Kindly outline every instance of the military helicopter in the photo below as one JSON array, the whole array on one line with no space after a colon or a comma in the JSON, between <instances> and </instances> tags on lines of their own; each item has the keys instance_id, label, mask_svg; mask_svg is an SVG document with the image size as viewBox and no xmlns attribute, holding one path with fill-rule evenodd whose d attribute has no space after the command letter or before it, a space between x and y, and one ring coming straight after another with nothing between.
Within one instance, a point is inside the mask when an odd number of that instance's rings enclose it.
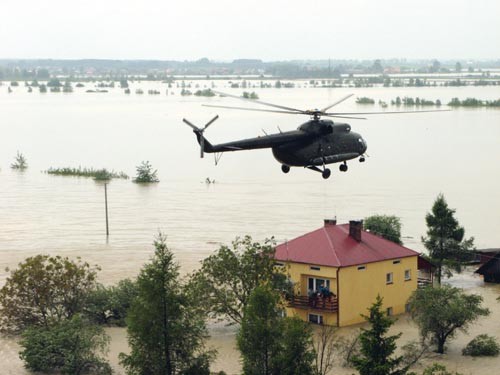
<instances>
[{"instance_id":1,"label":"military helicopter","mask_svg":"<svg viewBox=\"0 0 500 375\"><path fill-rule=\"evenodd\" d=\"M342 173L348 170L347 160L359 158L359 162L364 162L366 158L367 143L360 134L351 131L351 126L346 123L339 123L322 117L349 119L367 119L358 115L392 114L430 112L435 112L440 110L416 111L379 112L327 112L333 107L354 96L350 94L321 109L303 110L252 99L245 98L225 93L213 91L223 97L230 97L278 109L266 109L212 105L203 105L208 107L289 114L298 114L310 116L310 120L302 124L295 130L278 133L213 145L204 136L204 132L220 116L216 115L201 129L184 118L183 122L192 128L200 146L200 155L202 159L205 153L215 153L215 163L219 161L222 153L237 151L267 148L271 148L275 159L281 163L281 169L283 173L288 173L291 167L303 167L320 173L325 180L331 176L331 170L325 166L334 163L341 163L338 168Z\"/></svg>"}]
</instances>

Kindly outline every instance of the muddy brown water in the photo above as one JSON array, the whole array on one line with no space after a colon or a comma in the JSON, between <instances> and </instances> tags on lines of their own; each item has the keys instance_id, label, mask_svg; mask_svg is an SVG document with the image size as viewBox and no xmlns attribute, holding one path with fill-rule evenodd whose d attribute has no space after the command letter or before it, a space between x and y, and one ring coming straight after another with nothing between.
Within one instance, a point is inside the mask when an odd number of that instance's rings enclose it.
<instances>
[{"instance_id":1,"label":"muddy brown water","mask_svg":"<svg viewBox=\"0 0 500 375\"><path fill-rule=\"evenodd\" d=\"M0 286L8 275L6 267L13 268L26 257L40 253L78 257L101 266L100 281L108 285L126 277L134 277L152 254L152 239L159 229L165 233L184 274L198 267L200 261L223 243L228 244L235 236L249 234L259 241L273 235L279 243L320 227L323 219L336 216L340 223L377 213L394 214L401 218L405 245L419 251L424 250L419 239L425 232L425 215L438 193L444 193L451 207L457 208L457 218L479 247L499 247L500 176L499 169L500 111L489 109L460 109L438 114L375 116L367 121L347 121L367 140L369 157L364 164L352 160L347 173L340 173L334 165L329 181L312 171L295 169L285 176L269 150L226 154L216 167L210 154L199 160L199 148L190 129L181 122L184 116L200 126L218 112L221 117L205 134L213 143L268 133L295 128L308 119L291 116L249 112L214 111L200 104L241 105L226 98L181 97L177 88L166 97L164 84L135 82L131 88L158 89L163 95L125 95L118 87L105 94L89 94L80 89L71 94L27 93L22 86L9 95L3 86L0 95ZM263 100L298 108L323 107L348 93L389 101L397 96L415 96L446 102L454 97L465 98L498 99L500 95L499 87L421 88L361 88L317 89L303 88L256 90ZM483 295L493 314L472 327L470 335L459 335L449 346L448 354L438 359L464 373L499 373L499 359L471 359L460 355L461 348L476 334L486 332L500 337L498 287L484 284L476 277L467 275L453 278L451 282ZM134 168L143 160L149 160L158 171L161 182L153 186L141 186L125 180L113 180L108 187L111 237L104 236L104 186L89 179L51 176L41 172L51 167L104 167L134 175ZM212 326L210 344L220 349L214 368L237 374L240 368L239 357L234 348L234 327ZM1 374L24 374L15 340L0 337ZM126 349L126 331L114 328L107 330L112 338L110 360L119 373L117 354ZM24 152L30 167L24 174L9 169L17 150ZM404 333L401 341L416 338L416 329L402 316L393 329ZM364 111L381 110L378 106L358 106L353 100L342 104L338 111ZM218 89L240 95L224 81L216 81ZM205 185L206 176L217 181L212 185ZM200 89L211 83L199 80ZM355 328L339 330L347 334ZM336 373L352 373L337 368Z\"/></svg>"}]
</instances>

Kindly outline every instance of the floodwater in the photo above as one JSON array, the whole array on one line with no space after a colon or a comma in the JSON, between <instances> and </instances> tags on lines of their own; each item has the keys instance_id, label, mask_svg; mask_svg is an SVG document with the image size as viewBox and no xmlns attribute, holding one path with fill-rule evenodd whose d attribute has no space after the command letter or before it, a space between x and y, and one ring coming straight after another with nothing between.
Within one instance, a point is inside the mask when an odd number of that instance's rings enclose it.
<instances>
[{"instance_id":1,"label":"floodwater","mask_svg":"<svg viewBox=\"0 0 500 375\"><path fill-rule=\"evenodd\" d=\"M361 133L368 143L369 157L364 164L351 160L348 173L341 173L332 165L332 178L324 181L317 172L295 168L285 176L269 150L227 153L216 167L211 154L199 160L199 148L190 129L182 123L183 116L201 126L217 113L221 117L206 131L206 137L213 143L248 137L295 128L308 119L302 116L234 111L204 107L200 104L245 105L231 98L181 97L179 88L173 88L165 95L166 85L153 82L132 83L130 96L117 87L108 93L84 93L92 84L71 94L27 92L23 86L8 94L5 85L0 88L0 286L8 275L4 267L12 268L26 257L40 253L80 256L85 260L101 266L100 280L107 284L135 275L152 254L152 239L159 230L165 233L184 274L195 269L201 260L223 243L229 243L235 236L249 234L259 240L272 236L281 242L317 228L324 218L337 217L339 222L362 218L375 213L394 214L401 217L406 246L419 251L424 250L419 239L425 232L425 215L439 193L443 192L469 237L474 235L477 248L499 247L500 175L500 109L457 109L452 112L375 116L366 121L348 120L354 131ZM398 96L417 96L446 103L453 97L466 98L499 99L500 88L490 87L245 89L257 92L262 100L297 108L321 108L350 93L388 102ZM135 166L148 159L158 171L161 183L150 186L141 186L125 180L114 180L108 185L110 236L105 237L104 186L89 179L53 176L41 172L51 167L104 167L134 175ZM212 342L221 348L216 367L231 373L239 370L237 355L233 352L234 331L230 328L214 326ZM469 289L483 294L495 313L485 320L484 332L498 333L499 310L493 296L500 291L475 279ZM0 355L9 373L20 374L22 367L14 341L0 337ZM466 363L471 370L482 366L490 360L469 360L460 356L460 339L450 345L450 363ZM116 353L126 349L124 330L110 329L113 340L110 358L116 364ZM359 105L352 99L335 108L345 112L381 110L378 105ZM26 172L12 171L9 167L18 149L26 156L30 167ZM226 81L215 81L217 89L239 95L243 90L230 89ZM137 87L161 90L161 95L134 94ZM217 180L215 184L205 185L206 177ZM194 81L203 88L210 82Z\"/></svg>"}]
</instances>

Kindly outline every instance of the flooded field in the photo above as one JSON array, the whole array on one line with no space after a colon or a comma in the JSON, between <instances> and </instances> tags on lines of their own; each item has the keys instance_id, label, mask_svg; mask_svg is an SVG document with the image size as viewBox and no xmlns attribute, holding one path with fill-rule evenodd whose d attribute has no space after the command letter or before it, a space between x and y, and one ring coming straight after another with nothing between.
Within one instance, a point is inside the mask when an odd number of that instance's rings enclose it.
<instances>
[{"instance_id":1,"label":"flooded field","mask_svg":"<svg viewBox=\"0 0 500 375\"><path fill-rule=\"evenodd\" d=\"M352 160L348 173L339 173L334 165L329 181L312 171L295 168L285 176L269 150L225 154L217 167L210 154L199 160L199 148L190 129L181 122L184 116L200 126L218 113L221 117L205 134L214 143L255 136L263 132L294 129L308 119L297 116L216 110L200 104L242 105L229 98L182 97L175 87L165 96L166 85L158 83L133 83L130 96L117 88L108 93L92 94L77 89L73 94L28 92L21 86L9 95L3 86L0 90L0 286L7 276L6 267L12 268L29 255L44 253L78 256L101 267L100 280L107 284L135 275L151 255L153 236L161 229L166 235L184 274L193 269L221 243L229 243L235 236L249 234L258 239L273 236L280 242L320 227L324 218L336 216L339 222L362 218L375 213L394 214L402 219L405 246L423 251L420 238L426 231L424 218L438 193L444 193L451 207L457 209L457 217L466 230L466 236L474 236L477 248L500 246L500 174L500 111L493 109L457 109L450 112L412 115L375 116L367 121L348 120L354 131L361 133L368 143L368 158L364 165ZM499 99L500 91L497 87L421 88L336 88L254 89L262 100L298 108L323 107L349 93L389 102L397 96L417 96L446 103L454 97L464 98ZM111 236L105 237L104 186L89 179L53 176L41 172L51 167L103 167L135 175L135 166L148 159L158 171L161 182L153 186L141 186L125 180L113 180L108 187ZM470 337L486 332L500 337L498 287L482 285L482 281L469 275L455 278L451 282L483 295L493 313L472 328ZM466 374L500 368L499 359L473 359L460 356L461 349L471 338L460 334L450 345L448 353L439 360ZM232 327L213 327L211 343L220 349L215 368L234 374L239 368ZM0 336L0 357L8 374L23 374L15 342ZM125 330L109 329L113 341L109 359L117 366L117 353L126 349ZM21 174L9 168L18 149L28 158L29 169ZM416 338L416 329L401 317L393 330L405 332L401 340ZM368 111L381 109L378 105L362 106L352 100L338 106L339 111ZM136 87L161 90L161 95L134 95ZM243 90L230 89L227 82L216 81L217 89L240 95ZM205 185L206 177L217 180L215 184ZM200 81L201 88L210 83Z\"/></svg>"}]
</instances>

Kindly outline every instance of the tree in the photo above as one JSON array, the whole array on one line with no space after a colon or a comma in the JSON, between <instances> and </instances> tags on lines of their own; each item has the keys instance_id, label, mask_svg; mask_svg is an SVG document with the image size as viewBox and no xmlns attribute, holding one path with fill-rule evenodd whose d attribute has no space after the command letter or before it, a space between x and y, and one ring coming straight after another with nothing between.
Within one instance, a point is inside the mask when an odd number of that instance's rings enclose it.
<instances>
[{"instance_id":1,"label":"tree","mask_svg":"<svg viewBox=\"0 0 500 375\"><path fill-rule=\"evenodd\" d=\"M409 306L412 318L418 325L422 339L430 339L433 344L437 346L437 352L442 354L445 350L445 344L447 340L453 338L458 330L466 333L470 325L481 316L485 316L490 313L488 309L481 306L483 298L479 295L475 294L466 294L460 289L445 285L440 287L430 287L416 290L409 299Z\"/></svg>"},{"instance_id":2,"label":"tree","mask_svg":"<svg viewBox=\"0 0 500 375\"><path fill-rule=\"evenodd\" d=\"M313 364L316 357L316 354L313 348L312 337L312 331L310 325L297 317L287 317L282 320L281 324L283 334L281 340L281 348L277 360L281 368L279 374L284 375L302 375L313 374Z\"/></svg>"},{"instance_id":3,"label":"tree","mask_svg":"<svg viewBox=\"0 0 500 375\"><path fill-rule=\"evenodd\" d=\"M20 353L20 357L24 360L27 368L33 371L47 372L58 371L63 374L76 375L89 373L96 374L111 374L111 368L103 357L106 353L109 342L109 338L105 333L102 327L90 324L83 319L78 314L70 319L58 322L50 327L31 327L24 331L20 344L23 349Z\"/></svg>"},{"instance_id":4,"label":"tree","mask_svg":"<svg viewBox=\"0 0 500 375\"><path fill-rule=\"evenodd\" d=\"M52 324L69 318L82 311L89 293L96 285L97 267L92 267L78 258L76 262L59 256L53 257L45 255L38 255L27 258L24 262L20 263L18 269L11 272L0 292L0 327L7 331L18 332L31 325L48 327Z\"/></svg>"},{"instance_id":5,"label":"tree","mask_svg":"<svg viewBox=\"0 0 500 375\"><path fill-rule=\"evenodd\" d=\"M457 73L461 73L462 69L462 64L460 62L456 62L455 66L455 70Z\"/></svg>"},{"instance_id":6,"label":"tree","mask_svg":"<svg viewBox=\"0 0 500 375\"><path fill-rule=\"evenodd\" d=\"M363 329L360 335L361 355L353 358L354 367L359 371L360 375L376 375L403 374L407 372L397 368L403 363L403 356L394 357L393 355L396 349L396 341L401 335L386 336L390 326L395 322L382 311L383 299L378 295L376 300L369 309L369 315L364 317L371 325L370 329Z\"/></svg>"},{"instance_id":7,"label":"tree","mask_svg":"<svg viewBox=\"0 0 500 375\"><path fill-rule=\"evenodd\" d=\"M17 152L14 163L11 164L11 168L13 169L22 170L26 169L28 166L27 161L23 154L18 151Z\"/></svg>"},{"instance_id":8,"label":"tree","mask_svg":"<svg viewBox=\"0 0 500 375\"><path fill-rule=\"evenodd\" d=\"M172 252L168 249L165 236L160 233L154 242L155 250L154 256L149 263L143 266L137 280L138 295L133 301L127 316L127 329L130 354L120 353L120 362L126 369L128 374L161 374L166 375L209 374L209 364L213 357L213 353L204 349L204 342L207 335L204 312L197 304L200 294L183 287L179 279L179 267L174 261Z\"/></svg>"},{"instance_id":9,"label":"tree","mask_svg":"<svg viewBox=\"0 0 500 375\"><path fill-rule=\"evenodd\" d=\"M312 365L315 355L312 349L312 334L309 326L298 318L280 318L280 294L268 286L259 286L254 289L244 310L244 316L237 337L237 345L243 357L243 371L245 375L269 375L273 374L288 375L307 375L313 373Z\"/></svg>"},{"instance_id":10,"label":"tree","mask_svg":"<svg viewBox=\"0 0 500 375\"><path fill-rule=\"evenodd\" d=\"M266 239L263 244L253 241L249 235L242 238L236 238L230 247L223 245L212 255L203 260L200 270L195 273L193 279L194 286L190 289L199 290L208 311L216 318L226 318L235 323L241 323L243 316L243 311L253 290L258 286L266 283L272 285L275 290L282 290L288 286L285 275L276 269L274 260L275 246L274 239Z\"/></svg>"},{"instance_id":11,"label":"tree","mask_svg":"<svg viewBox=\"0 0 500 375\"><path fill-rule=\"evenodd\" d=\"M364 227L371 232L380 236L388 240L396 243L402 245L401 236L401 225L400 218L393 215L373 215L364 219Z\"/></svg>"},{"instance_id":12,"label":"tree","mask_svg":"<svg viewBox=\"0 0 500 375\"><path fill-rule=\"evenodd\" d=\"M428 249L431 260L437 267L437 280L440 285L444 266L445 267L447 276L451 276L451 268L460 273L462 262L471 258L471 250L474 246L473 244L474 238L464 239L465 229L460 226L457 220L454 216L456 210L449 208L443 194L439 194L433 205L431 213L427 213L425 220L428 228L427 233L427 237L422 237L423 244Z\"/></svg>"},{"instance_id":13,"label":"tree","mask_svg":"<svg viewBox=\"0 0 500 375\"><path fill-rule=\"evenodd\" d=\"M140 183L154 183L159 182L158 178L157 177L157 170L153 170L153 168L149 161L143 161L140 165L136 167L137 175L133 182Z\"/></svg>"}]
</instances>

